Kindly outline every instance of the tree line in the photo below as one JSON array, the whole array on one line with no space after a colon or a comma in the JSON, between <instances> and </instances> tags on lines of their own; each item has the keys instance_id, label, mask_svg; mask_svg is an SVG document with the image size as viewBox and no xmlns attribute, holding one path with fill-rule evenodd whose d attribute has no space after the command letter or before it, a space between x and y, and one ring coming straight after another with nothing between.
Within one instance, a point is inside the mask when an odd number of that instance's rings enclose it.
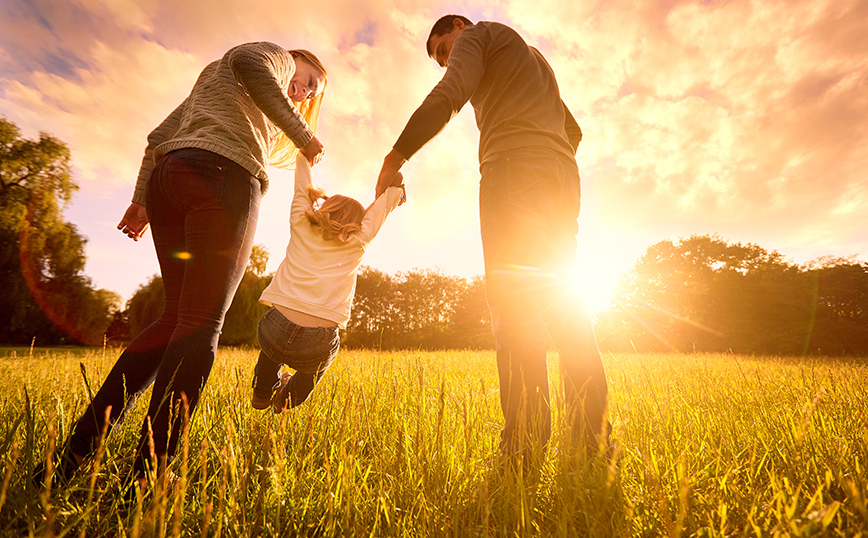
<instances>
[{"instance_id":1,"label":"tree line","mask_svg":"<svg viewBox=\"0 0 868 538\"><path fill-rule=\"evenodd\" d=\"M342 336L342 346L352 348L393 349L491 349L493 344L482 277L467 279L446 275L439 270L417 269L392 275L364 265L360 270L350 319ZM227 313L220 339L220 345L257 345L256 324L267 308L259 302L259 297L272 278L273 274L263 274L268 251L256 244L236 295ZM162 279L155 274L148 282L138 288L109 331L111 341L126 341L134 337L159 316L163 305Z\"/></svg>"},{"instance_id":2,"label":"tree line","mask_svg":"<svg viewBox=\"0 0 868 538\"><path fill-rule=\"evenodd\" d=\"M610 309L600 314L596 324L598 338L608 349L647 351L694 351L786 355L868 355L868 263L851 258L823 257L802 266L789 262L779 253L751 244L729 243L716 236L703 235L673 241L666 240L650 246L629 272L620 279Z\"/></svg>"},{"instance_id":3,"label":"tree line","mask_svg":"<svg viewBox=\"0 0 868 538\"><path fill-rule=\"evenodd\" d=\"M705 235L660 242L649 247L630 271L620 278L610 309L596 315L595 324L600 349L616 351L698 351L788 355L868 355L868 263L852 258L823 257L801 266L788 261L780 254L752 244L730 243L716 236ZM78 187L71 174L70 151L64 143L42 132L37 140L23 139L14 123L0 119L0 344L29 344L35 339L42 345L72 344L101 345L105 340L123 345L159 316L162 309L162 281L157 275L141 286L124 307L114 292L96 288L84 273L86 240L62 214ZM343 346L382 349L493 349L483 277L460 278L429 269L417 269L392 275L364 266L359 273L351 319L343 336ZM272 277L264 272L269 253L257 245L226 318L220 342L224 345L256 345L256 325L265 308L257 299Z\"/></svg>"}]
</instances>

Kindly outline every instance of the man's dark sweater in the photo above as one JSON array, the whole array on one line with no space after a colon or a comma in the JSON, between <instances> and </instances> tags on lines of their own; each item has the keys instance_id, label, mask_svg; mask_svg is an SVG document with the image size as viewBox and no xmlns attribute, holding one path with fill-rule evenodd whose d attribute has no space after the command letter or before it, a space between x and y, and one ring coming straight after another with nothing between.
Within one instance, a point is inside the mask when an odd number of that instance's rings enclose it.
<instances>
[{"instance_id":1,"label":"man's dark sweater","mask_svg":"<svg viewBox=\"0 0 868 538\"><path fill-rule=\"evenodd\" d=\"M464 29L453 44L446 73L411 117L393 148L407 160L442 130L469 99L474 109L480 134L479 162L500 158L518 150L538 151L542 154L560 154L573 159L582 135L581 130L561 99L554 73L540 52L527 44L512 28L499 23L482 21Z\"/></svg>"}]
</instances>

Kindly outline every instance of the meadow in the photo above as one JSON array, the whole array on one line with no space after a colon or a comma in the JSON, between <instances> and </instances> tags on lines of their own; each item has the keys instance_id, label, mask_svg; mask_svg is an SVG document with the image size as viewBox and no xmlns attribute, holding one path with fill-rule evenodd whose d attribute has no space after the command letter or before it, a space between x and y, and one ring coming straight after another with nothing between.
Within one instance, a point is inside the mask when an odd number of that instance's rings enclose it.
<instances>
[{"instance_id":1,"label":"meadow","mask_svg":"<svg viewBox=\"0 0 868 538\"><path fill-rule=\"evenodd\" d=\"M554 402L554 433L541 469L530 473L504 465L495 457L501 420L494 356L492 352L383 352L343 350L307 404L280 415L253 410L249 404L254 349L221 348L207 387L172 469L180 478L174 485L152 484L155 495L141 502L124 501L132 455L147 401L140 402L108 438L101 453L65 486L39 492L29 480L33 468L64 438L117 357L116 349L63 350L19 348L0 354L0 535L5 536L608 536L861 536L868 527L868 413L868 365L860 360L794 359L726 355L606 354L614 451L590 454L572 449L565 439L561 400ZM558 383L557 356L549 356L553 384Z\"/></svg>"}]
</instances>

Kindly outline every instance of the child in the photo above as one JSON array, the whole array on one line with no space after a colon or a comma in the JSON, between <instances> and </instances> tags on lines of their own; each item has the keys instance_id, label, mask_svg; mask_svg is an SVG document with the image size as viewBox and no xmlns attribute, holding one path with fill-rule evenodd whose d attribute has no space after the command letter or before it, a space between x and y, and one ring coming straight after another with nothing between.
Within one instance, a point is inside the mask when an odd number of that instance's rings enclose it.
<instances>
[{"instance_id":1,"label":"child","mask_svg":"<svg viewBox=\"0 0 868 538\"><path fill-rule=\"evenodd\" d=\"M258 335L261 350L254 373L252 407L262 410L271 407L276 414L305 401L336 355L340 344L339 330L346 327L354 294L358 269L366 247L373 239L389 214L405 197L401 178L366 209L355 199L340 195L326 196L324 192L312 185L310 165L304 157L298 157L295 172L295 189L290 212L290 238L285 257L269 285L261 294L260 302L272 307L259 320ZM294 369L296 374L280 373L282 363ZM317 208L320 199L325 201Z\"/></svg>"}]
</instances>

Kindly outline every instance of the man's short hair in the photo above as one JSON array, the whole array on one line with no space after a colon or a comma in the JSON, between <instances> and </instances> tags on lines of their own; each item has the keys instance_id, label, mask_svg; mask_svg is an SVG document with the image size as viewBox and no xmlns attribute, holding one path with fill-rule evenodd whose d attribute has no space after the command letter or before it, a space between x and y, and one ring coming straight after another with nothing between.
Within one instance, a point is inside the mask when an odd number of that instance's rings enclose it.
<instances>
[{"instance_id":1,"label":"man's short hair","mask_svg":"<svg viewBox=\"0 0 868 538\"><path fill-rule=\"evenodd\" d=\"M451 15L446 15L437 20L433 26L426 42L426 48L430 58L433 54L430 43L431 39L436 36L438 37L451 32L454 27L454 20L459 19L469 26L475 24L467 18L461 15L449 14Z\"/></svg>"}]
</instances>

